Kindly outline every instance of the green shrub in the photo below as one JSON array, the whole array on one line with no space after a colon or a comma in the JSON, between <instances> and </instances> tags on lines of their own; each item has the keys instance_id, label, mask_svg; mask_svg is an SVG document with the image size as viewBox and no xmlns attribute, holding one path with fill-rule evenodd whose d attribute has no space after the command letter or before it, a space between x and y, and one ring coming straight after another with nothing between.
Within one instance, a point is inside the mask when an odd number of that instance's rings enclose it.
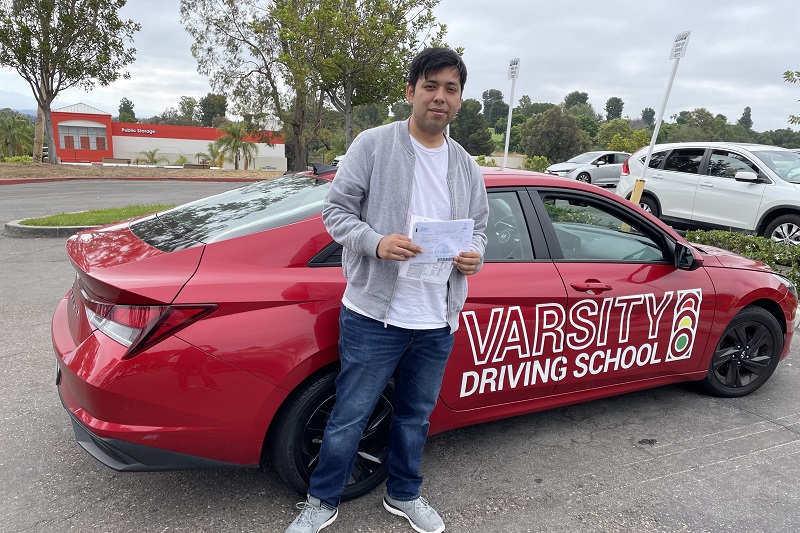
<instances>
[{"instance_id":1,"label":"green shrub","mask_svg":"<svg viewBox=\"0 0 800 533\"><path fill-rule=\"evenodd\" d=\"M189 162L188 161L185 156L182 155L177 158L177 160L172 164L176 166L182 166Z\"/></svg>"},{"instance_id":2,"label":"green shrub","mask_svg":"<svg viewBox=\"0 0 800 533\"><path fill-rule=\"evenodd\" d=\"M780 244L763 237L736 232L717 230L705 231L695 230L686 232L686 239L693 243L717 247L748 258L763 262L792 281L796 286L800 287L800 246Z\"/></svg>"},{"instance_id":3,"label":"green shrub","mask_svg":"<svg viewBox=\"0 0 800 533\"><path fill-rule=\"evenodd\" d=\"M527 157L524 162L524 168L531 171L544 172L549 165L550 167L550 163L546 157L542 156L533 156L531 157Z\"/></svg>"},{"instance_id":4,"label":"green shrub","mask_svg":"<svg viewBox=\"0 0 800 533\"><path fill-rule=\"evenodd\" d=\"M492 158L487 160L485 155L481 154L481 155L477 156L476 161L480 166L497 166L495 159Z\"/></svg>"},{"instance_id":5,"label":"green shrub","mask_svg":"<svg viewBox=\"0 0 800 533\"><path fill-rule=\"evenodd\" d=\"M32 161L32 156L26 156L17 156L0 158L0 161L5 162L9 162L11 163L16 162L31 163Z\"/></svg>"}]
</instances>

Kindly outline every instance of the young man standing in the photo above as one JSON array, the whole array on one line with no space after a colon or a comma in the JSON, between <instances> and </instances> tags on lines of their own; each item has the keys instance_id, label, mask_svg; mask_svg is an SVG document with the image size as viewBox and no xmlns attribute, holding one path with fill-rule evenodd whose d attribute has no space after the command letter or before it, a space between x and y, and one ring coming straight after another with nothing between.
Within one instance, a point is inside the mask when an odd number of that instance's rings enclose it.
<instances>
[{"instance_id":1,"label":"young man standing","mask_svg":"<svg viewBox=\"0 0 800 533\"><path fill-rule=\"evenodd\" d=\"M438 514L420 495L420 464L429 426L428 418L436 404L446 363L452 348L459 315L467 296L467 277L479 271L486 242L488 203L480 169L462 147L443 134L459 109L467 72L461 57L447 48L428 48L412 61L405 94L413 109L410 119L365 131L356 138L339 167L323 208L323 220L331 236L343 246L343 272L348 282L341 308L339 350L342 370L336 381L337 399L324 435L318 465L312 474L307 501L300 504L301 512L285 533L316 533L337 519L339 502L352 470L359 441L372 410L389 380L393 378L395 394L387 460L389 473L383 505L389 512L406 518L418 533L441 533L446 527ZM457 255L447 283L426 282L398 276L401 263L419 254L434 252L420 249L408 238L411 215L440 220L474 219L471 249Z\"/></svg>"}]
</instances>

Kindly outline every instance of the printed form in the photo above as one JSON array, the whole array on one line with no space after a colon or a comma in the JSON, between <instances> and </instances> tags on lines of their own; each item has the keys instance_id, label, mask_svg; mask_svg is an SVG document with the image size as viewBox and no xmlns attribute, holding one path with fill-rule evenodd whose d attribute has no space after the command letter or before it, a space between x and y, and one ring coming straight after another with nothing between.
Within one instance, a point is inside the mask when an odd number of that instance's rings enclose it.
<instances>
[{"instance_id":1,"label":"printed form","mask_svg":"<svg viewBox=\"0 0 800 533\"><path fill-rule=\"evenodd\" d=\"M412 242L422 249L423 253L402 263L400 267L399 275L405 278L441 284L447 283L452 269L454 257L463 251L469 251L471 247L474 224L474 219L464 219L443 221L412 215L410 221Z\"/></svg>"}]
</instances>

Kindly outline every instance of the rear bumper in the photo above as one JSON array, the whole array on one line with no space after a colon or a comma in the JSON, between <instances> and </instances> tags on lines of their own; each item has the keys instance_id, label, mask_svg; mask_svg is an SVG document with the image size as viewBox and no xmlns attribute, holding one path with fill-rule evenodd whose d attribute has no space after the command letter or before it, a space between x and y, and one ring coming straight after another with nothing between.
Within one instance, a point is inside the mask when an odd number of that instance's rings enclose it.
<instances>
[{"instance_id":1,"label":"rear bumper","mask_svg":"<svg viewBox=\"0 0 800 533\"><path fill-rule=\"evenodd\" d=\"M105 465L117 471L149 471L224 468L257 468L259 464L243 465L219 461L136 444L116 439L104 438L93 434L70 413L73 428L78 444L93 457Z\"/></svg>"}]
</instances>

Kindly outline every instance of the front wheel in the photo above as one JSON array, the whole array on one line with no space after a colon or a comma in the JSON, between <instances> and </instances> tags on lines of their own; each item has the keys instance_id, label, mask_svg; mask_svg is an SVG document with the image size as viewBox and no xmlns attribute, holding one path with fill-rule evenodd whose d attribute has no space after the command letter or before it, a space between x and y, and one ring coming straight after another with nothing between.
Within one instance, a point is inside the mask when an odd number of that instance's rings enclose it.
<instances>
[{"instance_id":1,"label":"front wheel","mask_svg":"<svg viewBox=\"0 0 800 533\"><path fill-rule=\"evenodd\" d=\"M576 178L577 181L580 181L586 183L591 183L591 177L589 173L585 172L581 172Z\"/></svg>"},{"instance_id":2,"label":"front wheel","mask_svg":"<svg viewBox=\"0 0 800 533\"><path fill-rule=\"evenodd\" d=\"M716 347L704 383L706 390L715 396L728 397L739 397L752 393L764 384L770 377L778 364L783 346L783 336L781 328L774 316L761 307L746 307L729 324Z\"/></svg>"},{"instance_id":3,"label":"front wheel","mask_svg":"<svg viewBox=\"0 0 800 533\"><path fill-rule=\"evenodd\" d=\"M800 216L792 214L779 216L767 226L763 236L775 242L783 244L791 244L796 245L800 244Z\"/></svg>"},{"instance_id":4,"label":"front wheel","mask_svg":"<svg viewBox=\"0 0 800 533\"><path fill-rule=\"evenodd\" d=\"M268 442L268 450L274 469L287 484L302 494L307 494L311 473L317 465L324 432L336 398L335 381L339 369L333 369L316 378L303 383L289 398L274 419ZM371 491L382 483L388 475L388 466L386 462L389 431L393 410L394 387L391 381L384 390L369 420L359 443L355 465L347 486L341 497L343 501L354 499Z\"/></svg>"}]
</instances>

